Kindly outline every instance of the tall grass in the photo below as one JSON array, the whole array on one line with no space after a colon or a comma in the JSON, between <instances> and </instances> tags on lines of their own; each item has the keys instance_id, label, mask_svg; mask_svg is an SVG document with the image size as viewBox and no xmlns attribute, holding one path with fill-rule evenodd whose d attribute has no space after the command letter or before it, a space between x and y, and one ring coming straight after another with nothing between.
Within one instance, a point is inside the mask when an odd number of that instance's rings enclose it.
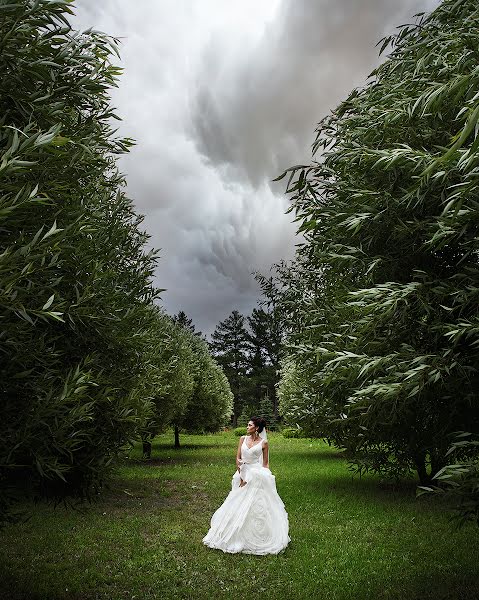
<instances>
[{"instance_id":1,"label":"tall grass","mask_svg":"<svg viewBox=\"0 0 479 600\"><path fill-rule=\"evenodd\" d=\"M143 462L136 446L119 466L109 488L96 503L79 512L42 505L34 506L31 520L4 529L0 535L0 597L13 600L169 599L244 598L288 599L307 598L339 600L354 599L471 599L479 597L479 539L477 529L470 527L458 530L449 520L448 506L434 498L415 499L413 481L396 487L381 483L376 477L352 478L343 457L319 440L285 439L280 434L271 434L271 470L276 476L278 490L289 512L291 545L279 556L230 555L204 547L200 541L208 529L211 515L229 491L237 439L230 433L205 436L182 436L183 448L172 449L172 436L160 436L154 441L151 461Z\"/></svg>"}]
</instances>

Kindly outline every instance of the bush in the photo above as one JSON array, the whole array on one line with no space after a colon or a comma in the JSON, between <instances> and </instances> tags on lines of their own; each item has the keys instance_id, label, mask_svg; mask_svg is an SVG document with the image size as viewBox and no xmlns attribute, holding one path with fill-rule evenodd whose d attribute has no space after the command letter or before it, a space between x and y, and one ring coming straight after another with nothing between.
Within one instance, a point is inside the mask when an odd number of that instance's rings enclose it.
<instances>
[{"instance_id":1,"label":"bush","mask_svg":"<svg viewBox=\"0 0 479 600\"><path fill-rule=\"evenodd\" d=\"M247 435L246 427L238 427L232 430L234 435L238 437Z\"/></svg>"}]
</instances>

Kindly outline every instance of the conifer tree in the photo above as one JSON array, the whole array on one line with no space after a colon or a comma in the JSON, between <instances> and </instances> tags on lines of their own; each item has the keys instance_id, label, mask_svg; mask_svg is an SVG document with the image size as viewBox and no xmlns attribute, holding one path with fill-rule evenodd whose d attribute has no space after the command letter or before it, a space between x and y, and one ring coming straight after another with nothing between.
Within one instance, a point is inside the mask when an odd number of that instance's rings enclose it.
<instances>
[{"instance_id":1,"label":"conifer tree","mask_svg":"<svg viewBox=\"0 0 479 600\"><path fill-rule=\"evenodd\" d=\"M238 418L244 405L246 386L247 357L248 345L244 317L235 309L225 320L219 323L212 335L212 340L210 346L215 357L218 362L222 367L229 381L234 398L233 421L233 426L236 426Z\"/></svg>"},{"instance_id":2,"label":"conifer tree","mask_svg":"<svg viewBox=\"0 0 479 600\"><path fill-rule=\"evenodd\" d=\"M259 416L263 418L266 422L267 428L273 430L276 428L277 420L275 415L274 410L273 402L269 395L266 393L261 400L259 404Z\"/></svg>"},{"instance_id":3,"label":"conifer tree","mask_svg":"<svg viewBox=\"0 0 479 600\"><path fill-rule=\"evenodd\" d=\"M277 394L276 385L279 379L280 360L282 349L282 329L276 311L259 308L255 308L247 320L249 328L247 334L249 349L249 368L248 372L250 405L255 406L266 393L270 397L272 402L274 419L278 418Z\"/></svg>"},{"instance_id":4,"label":"conifer tree","mask_svg":"<svg viewBox=\"0 0 479 600\"><path fill-rule=\"evenodd\" d=\"M197 336L202 337L202 333L196 331L196 328L191 318L190 319L182 309L177 314L173 316L173 321L179 325L186 328Z\"/></svg>"}]
</instances>

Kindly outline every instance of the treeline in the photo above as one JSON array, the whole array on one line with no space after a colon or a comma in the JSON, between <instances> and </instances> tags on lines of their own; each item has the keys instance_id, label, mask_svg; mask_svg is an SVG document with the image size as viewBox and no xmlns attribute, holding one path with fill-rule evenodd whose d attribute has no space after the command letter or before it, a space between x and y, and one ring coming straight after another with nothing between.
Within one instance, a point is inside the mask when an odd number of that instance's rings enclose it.
<instances>
[{"instance_id":1,"label":"treeline","mask_svg":"<svg viewBox=\"0 0 479 600\"><path fill-rule=\"evenodd\" d=\"M217 429L229 420L233 398L223 371L211 357L206 343L170 318L157 305L160 291L151 283L158 255L145 249L147 237L141 228L141 220L123 191L124 181L116 165L117 156L128 151L132 140L117 138L111 124L116 117L110 106L108 93L120 71L110 62L117 45L115 40L95 31L73 32L67 20L72 11L70 1L20 0L0 5L0 388L1 406L0 433L0 517L7 520L16 500L27 495L60 499L67 496L90 497L100 487L117 453L134 439L146 439L170 423L182 429Z\"/></svg>"},{"instance_id":2,"label":"treeline","mask_svg":"<svg viewBox=\"0 0 479 600\"><path fill-rule=\"evenodd\" d=\"M218 324L211 337L210 348L217 361L222 367L229 381L234 398L232 421L234 428L238 425L244 426L252 415L264 416L270 429L274 429L279 421L277 393L283 337L283 322L272 300L265 296L263 302L265 306L253 309L251 315L245 317L235 310L223 321Z\"/></svg>"},{"instance_id":3,"label":"treeline","mask_svg":"<svg viewBox=\"0 0 479 600\"><path fill-rule=\"evenodd\" d=\"M279 380L284 337L284 322L274 304L274 298L265 294L250 315L244 316L234 309L225 320L218 323L208 344L210 352L222 369L228 380L233 396L233 407L229 425L234 427L246 425L251 416L256 415L265 417L269 429L275 429L281 421L278 402L277 387ZM172 319L192 334L206 340L202 333L197 331L193 322L183 310ZM258 279L264 282L264 278L258 275Z\"/></svg>"},{"instance_id":4,"label":"treeline","mask_svg":"<svg viewBox=\"0 0 479 600\"><path fill-rule=\"evenodd\" d=\"M433 13L399 29L399 33L382 41L382 50L389 46L391 53L362 89L357 89L319 124L313 149L320 157L309 165L290 169L288 189L304 241L291 265L277 265L275 284L267 286L285 318L289 337L279 390L281 412L289 423L301 427L306 434L322 437L345 449L358 472L370 471L397 478L415 470L424 489L451 487L458 496L462 517L479 520L479 473L478 469L479 427L479 178L479 132L478 9L476 0L445 0Z\"/></svg>"}]
</instances>

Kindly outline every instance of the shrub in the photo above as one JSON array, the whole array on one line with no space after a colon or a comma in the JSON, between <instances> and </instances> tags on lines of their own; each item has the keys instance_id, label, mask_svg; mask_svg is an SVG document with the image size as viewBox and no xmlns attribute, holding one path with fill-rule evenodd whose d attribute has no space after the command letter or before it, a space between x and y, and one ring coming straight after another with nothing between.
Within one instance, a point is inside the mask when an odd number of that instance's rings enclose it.
<instances>
[{"instance_id":1,"label":"shrub","mask_svg":"<svg viewBox=\"0 0 479 600\"><path fill-rule=\"evenodd\" d=\"M234 435L238 437L247 435L246 427L238 427L232 430Z\"/></svg>"}]
</instances>

